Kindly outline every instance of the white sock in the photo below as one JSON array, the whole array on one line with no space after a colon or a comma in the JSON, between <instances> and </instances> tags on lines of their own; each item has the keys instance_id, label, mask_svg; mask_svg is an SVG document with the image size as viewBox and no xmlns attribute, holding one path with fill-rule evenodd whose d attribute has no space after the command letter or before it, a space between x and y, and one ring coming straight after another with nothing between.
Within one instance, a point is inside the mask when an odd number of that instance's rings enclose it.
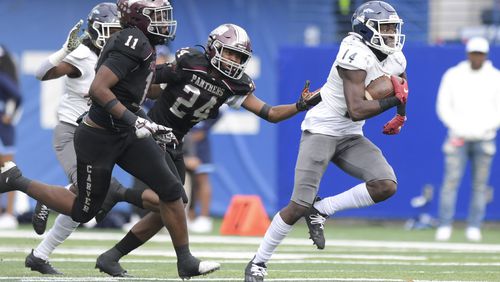
<instances>
[{"instance_id":1,"label":"white sock","mask_svg":"<svg viewBox=\"0 0 500 282\"><path fill-rule=\"evenodd\" d=\"M50 230L47 235L43 240L37 247L33 252L34 256L40 258L44 260L48 260L49 255L53 252L54 249L67 239L72 232L79 226L79 223L72 220L70 216L60 214L57 217L53 226Z\"/></svg>"},{"instance_id":2,"label":"white sock","mask_svg":"<svg viewBox=\"0 0 500 282\"><path fill-rule=\"evenodd\" d=\"M291 230L292 226L285 223L278 212L274 217L271 224L267 230L254 259L252 261L258 263L262 262L266 263L271 257L274 251L281 242L287 235Z\"/></svg>"},{"instance_id":3,"label":"white sock","mask_svg":"<svg viewBox=\"0 0 500 282\"><path fill-rule=\"evenodd\" d=\"M335 212L347 209L365 207L373 205L375 203L369 194L366 187L366 183L362 183L344 192L331 197L325 198L315 203L314 207L321 213L329 215L333 215Z\"/></svg>"}]
</instances>

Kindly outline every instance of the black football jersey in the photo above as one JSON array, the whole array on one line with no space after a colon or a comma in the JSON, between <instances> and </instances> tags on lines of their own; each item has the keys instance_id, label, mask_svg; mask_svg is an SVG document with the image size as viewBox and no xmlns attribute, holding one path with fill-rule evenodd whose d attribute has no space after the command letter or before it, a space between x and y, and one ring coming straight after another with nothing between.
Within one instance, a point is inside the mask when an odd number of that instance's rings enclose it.
<instances>
[{"instance_id":1,"label":"black football jersey","mask_svg":"<svg viewBox=\"0 0 500 282\"><path fill-rule=\"evenodd\" d=\"M127 28L115 33L109 38L102 51L96 66L96 70L103 65L107 66L119 79L119 82L110 89L120 102L132 112L137 112L145 98L151 83L154 79L156 54L147 37L136 27ZM119 131L131 127L119 119L114 118L106 110L97 103L93 103L89 111L90 118L99 125L112 130Z\"/></svg>"},{"instance_id":2,"label":"black football jersey","mask_svg":"<svg viewBox=\"0 0 500 282\"><path fill-rule=\"evenodd\" d=\"M168 84L148 114L154 122L167 126L172 128L174 133L179 140L196 124L200 121L217 117L220 106L230 99L236 96L243 96L252 93L255 89L254 82L249 76L245 74L238 80L228 78L219 73L216 69L212 68L208 59L205 54L194 48L184 48L176 51L175 62L157 66L155 84L166 83Z\"/></svg>"}]
</instances>

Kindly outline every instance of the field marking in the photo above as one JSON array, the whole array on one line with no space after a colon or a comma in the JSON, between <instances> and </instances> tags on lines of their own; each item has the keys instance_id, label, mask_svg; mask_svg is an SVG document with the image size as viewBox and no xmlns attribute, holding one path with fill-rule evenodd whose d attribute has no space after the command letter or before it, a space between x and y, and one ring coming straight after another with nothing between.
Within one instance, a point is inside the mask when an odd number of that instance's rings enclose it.
<instances>
[{"instance_id":1,"label":"field marking","mask_svg":"<svg viewBox=\"0 0 500 282\"><path fill-rule=\"evenodd\" d=\"M413 266L417 265L422 266L464 266L468 267L487 266L500 266L500 262L421 262L397 261L381 260L376 261L366 260L331 260L307 259L307 263L320 264L345 265L390 265ZM124 258L120 261L123 263L166 263L164 264L172 263L176 263L176 259L146 259ZM287 259L282 259L284 258L276 259L275 256L269 261L269 264L304 264L304 259L298 257ZM95 262L95 258L50 258L51 262L69 263L74 262ZM247 264L248 259L241 260L234 259L230 256L224 256L225 260L216 260L222 264ZM24 262L24 259L20 258L2 258L2 262ZM218 256L210 256L210 258L222 258ZM142 255L148 256L147 252ZM173 253L171 257L176 257ZM289 257L294 257L291 253ZM75 253L67 253L71 255Z\"/></svg>"},{"instance_id":2,"label":"field marking","mask_svg":"<svg viewBox=\"0 0 500 282\"><path fill-rule=\"evenodd\" d=\"M20 281L25 282L34 281L38 282L43 281L59 281L63 282L68 281L76 282L99 281L113 282L124 281L180 281L179 278L125 278L103 277L0 277L0 280L13 281ZM271 281L275 282L282 281L327 281L331 282L338 281L351 281L388 282L406 282L409 280L403 279L391 279L357 278L337 278L333 277L331 278L266 278L265 281ZM190 281L241 281L243 278L192 278ZM468 282L468 280L462 280L458 281L454 280L439 280L442 282ZM413 282L431 282L431 280L410 280Z\"/></svg>"},{"instance_id":3,"label":"field marking","mask_svg":"<svg viewBox=\"0 0 500 282\"><path fill-rule=\"evenodd\" d=\"M358 248L373 248L396 249L419 250L417 251L428 250L454 251L467 252L500 253L500 244L462 243L421 242L407 241L385 241L363 240L327 240L327 248L341 247ZM214 235L205 236L201 235L190 235L190 243L232 244L243 245L259 245L262 239L261 237L218 236ZM113 232L88 232L76 231L70 236L68 240L100 241L120 241L125 235L125 233ZM45 236L38 236L33 231L13 230L2 230L0 233L0 238L26 238L41 239ZM281 245L290 245L309 246L313 243L308 239L302 239L286 238ZM170 235L162 234L158 234L149 240L151 242L170 242Z\"/></svg>"}]
</instances>

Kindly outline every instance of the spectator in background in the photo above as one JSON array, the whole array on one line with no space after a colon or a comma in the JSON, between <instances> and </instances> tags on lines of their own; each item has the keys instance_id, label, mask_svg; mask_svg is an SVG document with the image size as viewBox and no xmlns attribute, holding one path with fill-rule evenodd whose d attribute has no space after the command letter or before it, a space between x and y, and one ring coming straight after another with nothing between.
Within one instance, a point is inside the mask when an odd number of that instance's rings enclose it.
<instances>
[{"instance_id":1,"label":"spectator in background","mask_svg":"<svg viewBox=\"0 0 500 282\"><path fill-rule=\"evenodd\" d=\"M203 121L194 126L186 137L191 140L186 143L191 145L191 150L185 150L185 159L195 158L198 161L185 160L186 166L190 163L198 163L192 169L191 196L188 217L189 217L188 228L191 232L198 233L207 233L212 231L213 227L212 219L210 216L210 206L212 197L212 189L210 179L210 175L215 168L212 162L211 147L209 135L210 130L220 117L220 113L217 118ZM197 204L199 204L200 210L199 216L196 216L196 212Z\"/></svg>"},{"instance_id":2,"label":"spectator in background","mask_svg":"<svg viewBox=\"0 0 500 282\"><path fill-rule=\"evenodd\" d=\"M19 118L20 108L22 100L18 82L18 74L16 65L11 55L4 46L0 46L0 113L1 117L0 124L0 166L8 161L12 161L15 153L15 125ZM18 221L14 214L15 191L6 194L7 198L6 205L0 213L0 229L13 229L18 227Z\"/></svg>"},{"instance_id":3,"label":"spectator in background","mask_svg":"<svg viewBox=\"0 0 500 282\"><path fill-rule=\"evenodd\" d=\"M469 241L482 241L481 226L485 213L487 184L493 157L496 151L495 139L497 130L500 124L500 85L496 82L500 81L500 73L487 58L489 50L489 42L483 38L477 37L469 40L466 46L468 59L449 69L444 75L441 82L437 99L437 113L440 119L448 129L448 136L444 144L443 149L445 156L445 174L441 189L439 211L440 224L434 238L439 241L448 241L452 233L452 225L456 202L457 190L465 169L467 161L471 160L472 170L472 196L470 204L465 235Z\"/></svg>"}]
</instances>

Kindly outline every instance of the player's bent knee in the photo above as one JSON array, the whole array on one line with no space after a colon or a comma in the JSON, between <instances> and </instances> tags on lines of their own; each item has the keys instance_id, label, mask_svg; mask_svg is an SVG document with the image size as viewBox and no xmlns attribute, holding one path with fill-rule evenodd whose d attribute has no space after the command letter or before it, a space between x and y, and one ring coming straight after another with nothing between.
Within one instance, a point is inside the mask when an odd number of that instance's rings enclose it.
<instances>
[{"instance_id":1,"label":"player's bent knee","mask_svg":"<svg viewBox=\"0 0 500 282\"><path fill-rule=\"evenodd\" d=\"M378 180L376 181L372 181L368 183L367 184L367 188L374 202L380 202L385 200L389 198L395 194L397 190L397 183L391 180Z\"/></svg>"}]
</instances>

